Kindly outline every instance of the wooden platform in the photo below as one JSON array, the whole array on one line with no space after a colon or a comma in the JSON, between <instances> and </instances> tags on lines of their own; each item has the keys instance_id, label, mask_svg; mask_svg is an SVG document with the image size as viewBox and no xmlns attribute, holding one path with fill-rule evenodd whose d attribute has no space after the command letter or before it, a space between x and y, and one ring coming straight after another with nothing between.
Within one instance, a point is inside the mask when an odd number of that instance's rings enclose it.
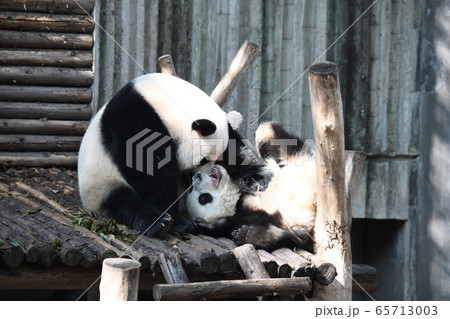
<instances>
[{"instance_id":1,"label":"wooden platform","mask_svg":"<svg viewBox=\"0 0 450 319\"><path fill-rule=\"evenodd\" d=\"M0 171L0 289L96 289L103 259L110 257L132 258L141 262L140 289L150 289L154 284L165 283L157 257L162 253L169 257L175 254L180 256L190 282L229 279L245 279L233 251L237 247L232 240L225 238L217 238L201 235L184 234L182 238L168 234L163 239L149 238L111 221L94 219L82 208L78 192L77 175L76 171L62 168L5 168ZM273 252L259 250L258 254L271 278L307 277L317 280L324 274L324 270L305 253L301 253L284 248ZM336 271L331 268L326 271Z\"/></svg>"}]
</instances>

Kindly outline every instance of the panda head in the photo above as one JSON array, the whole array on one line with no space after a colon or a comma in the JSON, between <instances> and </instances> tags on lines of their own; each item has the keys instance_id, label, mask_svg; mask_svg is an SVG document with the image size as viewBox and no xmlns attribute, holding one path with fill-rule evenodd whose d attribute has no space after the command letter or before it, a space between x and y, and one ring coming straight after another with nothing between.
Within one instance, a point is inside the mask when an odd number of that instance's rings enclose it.
<instances>
[{"instance_id":1,"label":"panda head","mask_svg":"<svg viewBox=\"0 0 450 319\"><path fill-rule=\"evenodd\" d=\"M192 188L187 197L186 205L189 216L192 219L199 217L209 222L217 218L233 216L235 213L236 205L239 199L240 195L239 189L231 180L227 172L222 166L216 165L206 165L199 168L192 178Z\"/></svg>"},{"instance_id":2,"label":"panda head","mask_svg":"<svg viewBox=\"0 0 450 319\"><path fill-rule=\"evenodd\" d=\"M225 112L204 92L192 84L177 77L159 73L154 73L141 76L133 80L133 87L155 111L167 129L177 145L177 158L181 171L191 169L205 161L215 162L223 153L228 146L229 138L228 124L236 126L240 124L236 111L229 115Z\"/></svg>"}]
</instances>

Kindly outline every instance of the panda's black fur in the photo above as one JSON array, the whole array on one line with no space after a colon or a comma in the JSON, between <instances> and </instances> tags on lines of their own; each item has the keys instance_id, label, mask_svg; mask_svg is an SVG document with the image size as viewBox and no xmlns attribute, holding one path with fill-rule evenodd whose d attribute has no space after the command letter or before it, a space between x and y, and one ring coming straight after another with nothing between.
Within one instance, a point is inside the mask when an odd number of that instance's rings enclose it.
<instances>
[{"instance_id":1,"label":"panda's black fur","mask_svg":"<svg viewBox=\"0 0 450 319\"><path fill-rule=\"evenodd\" d=\"M260 192L252 193L247 192L246 186L235 182L232 176L228 177L229 170L217 165L211 173L199 170L193 179L193 190L188 197L188 208L190 217L194 220L198 232L214 236L226 236L235 240L237 244L251 243L257 248L271 250L281 247L299 247L312 251L312 233L315 215L315 171L313 151L303 143L301 139L285 131L280 125L273 123L264 123L258 129L256 133L257 148L262 158L268 162L266 169L271 169L274 176L273 180L266 190L262 187ZM213 196L212 202L205 205L198 204L195 197L210 192ZM290 140L290 144L295 141L295 145L290 145L285 148L271 144L270 139ZM280 200L275 205L268 203L268 199ZM224 207L235 204L234 210ZM283 185L291 175L293 180ZM299 195L291 200L289 195ZM288 209L277 207L278 203ZM212 184L208 178L213 179ZM283 192L287 193L285 197Z\"/></svg>"}]
</instances>

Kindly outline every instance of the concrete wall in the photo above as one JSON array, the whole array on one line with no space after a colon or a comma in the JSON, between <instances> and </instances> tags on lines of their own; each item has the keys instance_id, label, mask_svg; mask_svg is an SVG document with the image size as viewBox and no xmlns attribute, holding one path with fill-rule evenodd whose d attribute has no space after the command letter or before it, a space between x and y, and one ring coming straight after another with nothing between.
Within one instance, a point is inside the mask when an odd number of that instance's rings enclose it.
<instances>
[{"instance_id":1,"label":"concrete wall","mask_svg":"<svg viewBox=\"0 0 450 319\"><path fill-rule=\"evenodd\" d=\"M260 52L226 105L225 110L237 109L244 115L245 121L241 133L251 139L259 121L270 120L280 122L284 127L306 139L313 138L313 132L306 69L312 62L323 60L335 61L338 65L345 112L346 148L364 151L369 155L355 203L354 218L358 219L355 228L355 259L375 265L380 272L382 285L374 297L381 299L449 299L450 276L448 255L445 250L449 243L449 218L445 208L449 206L449 85L449 0L426 2L418 0L380 0L363 14L373 4L373 0L286 0L282 1L174 0L135 0L129 1L97 0L96 16L100 26L96 30L96 62L95 107L101 106L126 82L138 75L157 71L157 56L172 53L178 75L210 93L226 69L245 38L260 45Z\"/></svg>"}]
</instances>

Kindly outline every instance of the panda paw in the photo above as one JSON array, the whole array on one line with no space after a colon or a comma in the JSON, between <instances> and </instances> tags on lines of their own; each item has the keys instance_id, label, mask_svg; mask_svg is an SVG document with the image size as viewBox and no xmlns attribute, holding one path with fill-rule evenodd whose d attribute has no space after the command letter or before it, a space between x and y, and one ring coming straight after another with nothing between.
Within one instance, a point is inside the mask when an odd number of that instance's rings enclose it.
<instances>
[{"instance_id":1,"label":"panda paw","mask_svg":"<svg viewBox=\"0 0 450 319\"><path fill-rule=\"evenodd\" d=\"M232 238L238 246L244 245L244 244L248 243L252 244L252 235L254 232L254 226L242 225L231 233Z\"/></svg>"},{"instance_id":2,"label":"panda paw","mask_svg":"<svg viewBox=\"0 0 450 319\"><path fill-rule=\"evenodd\" d=\"M171 227L173 223L173 219L171 215L167 213L164 213L146 230L145 235L149 236L150 237L161 237L165 235Z\"/></svg>"}]
</instances>

